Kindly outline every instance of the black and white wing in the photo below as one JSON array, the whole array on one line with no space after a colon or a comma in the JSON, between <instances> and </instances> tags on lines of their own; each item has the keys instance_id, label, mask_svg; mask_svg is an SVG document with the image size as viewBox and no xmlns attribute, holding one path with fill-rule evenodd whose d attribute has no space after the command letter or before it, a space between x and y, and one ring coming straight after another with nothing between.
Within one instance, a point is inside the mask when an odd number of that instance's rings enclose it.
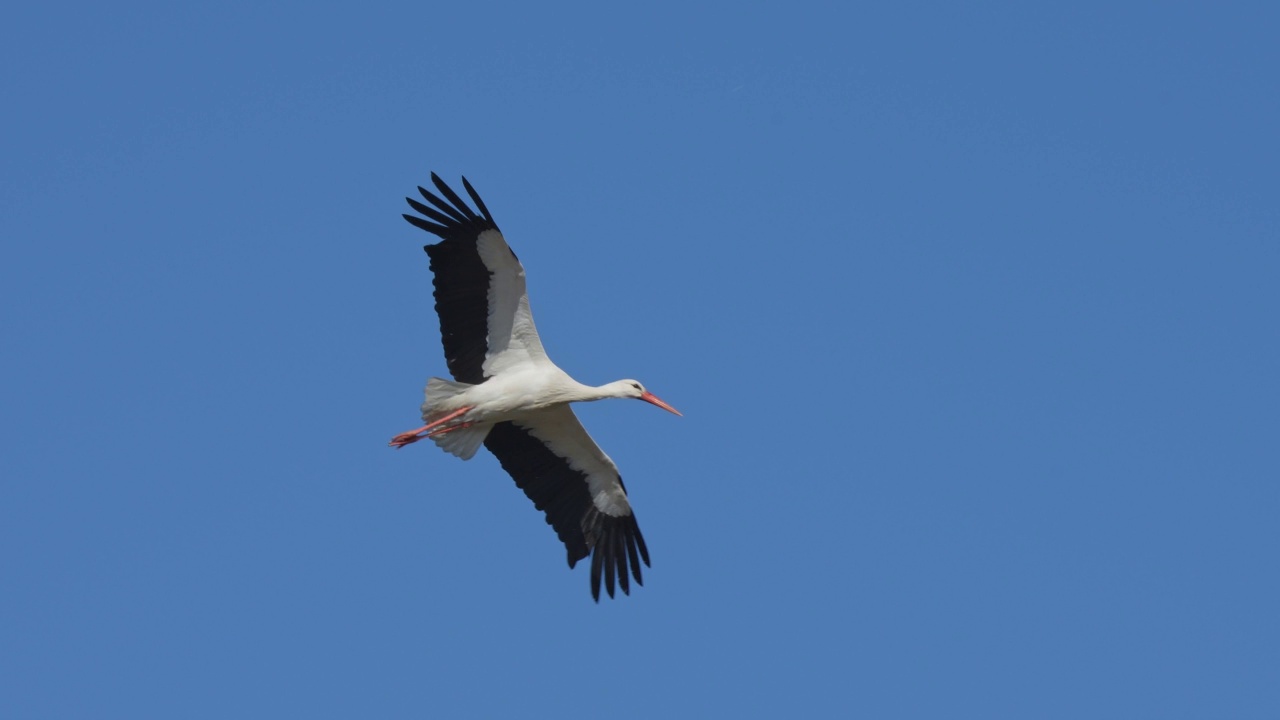
<instances>
[{"instance_id":1,"label":"black and white wing","mask_svg":"<svg viewBox=\"0 0 1280 720\"><path fill-rule=\"evenodd\" d=\"M609 596L614 597L615 580L625 594L629 594L631 575L638 585L642 585L641 562L649 566L649 554L616 466L592 439L568 406L557 406L530 415L518 421L500 422L493 426L484 443L546 518L566 547L571 568L581 559L592 555L590 581L593 598L599 601L602 578Z\"/></svg>"},{"instance_id":2,"label":"black and white wing","mask_svg":"<svg viewBox=\"0 0 1280 720\"><path fill-rule=\"evenodd\" d=\"M430 178L443 198L419 186L418 190L431 206L407 197L410 206L427 219L405 213L404 218L412 224L441 238L440 243L425 246L434 276L434 294L448 368L457 381L478 384L509 367L525 362L548 362L529 309L524 270L515 254L511 251L483 201L464 177L463 186L481 214L475 212L433 172Z\"/></svg>"}]
</instances>

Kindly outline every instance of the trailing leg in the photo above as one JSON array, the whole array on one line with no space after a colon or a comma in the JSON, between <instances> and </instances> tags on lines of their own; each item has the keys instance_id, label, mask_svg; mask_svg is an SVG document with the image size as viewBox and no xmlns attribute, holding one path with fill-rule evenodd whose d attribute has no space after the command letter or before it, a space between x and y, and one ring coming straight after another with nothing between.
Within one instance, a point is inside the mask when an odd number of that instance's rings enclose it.
<instances>
[{"instance_id":1,"label":"trailing leg","mask_svg":"<svg viewBox=\"0 0 1280 720\"><path fill-rule=\"evenodd\" d=\"M471 423L462 423L434 432L430 432L445 423L464 414L472 409L470 405L450 413L419 428L397 435L390 441L389 446L400 448L427 437L461 427L469 426Z\"/></svg>"}]
</instances>

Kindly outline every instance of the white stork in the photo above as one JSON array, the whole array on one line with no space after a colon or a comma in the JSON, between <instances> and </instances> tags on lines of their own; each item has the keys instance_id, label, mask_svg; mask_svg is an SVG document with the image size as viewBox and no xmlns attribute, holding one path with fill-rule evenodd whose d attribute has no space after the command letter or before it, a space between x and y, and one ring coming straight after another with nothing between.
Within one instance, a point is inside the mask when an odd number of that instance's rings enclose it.
<instances>
[{"instance_id":1,"label":"white stork","mask_svg":"<svg viewBox=\"0 0 1280 720\"><path fill-rule=\"evenodd\" d=\"M427 383L422 413L425 426L397 435L389 444L397 449L427 437L464 461L473 457L482 443L494 455L566 544L569 566L592 554L590 584L593 597L598 603L602 577L609 596L614 597L615 581L629 595L629 569L637 584L642 584L641 560L649 566L648 552L615 463L594 443L568 404L611 398L637 398L679 415L678 411L646 390L638 381L625 379L594 388L577 382L549 360L539 339L530 310L523 267L505 241L485 204L464 177L462 184L480 212L479 216L433 172L432 182L445 199L419 186L418 191L434 208L407 197L410 206L427 219L405 213L404 218L412 224L441 238L440 243L425 246L434 276L434 296L448 368L456 381L432 377Z\"/></svg>"}]
</instances>

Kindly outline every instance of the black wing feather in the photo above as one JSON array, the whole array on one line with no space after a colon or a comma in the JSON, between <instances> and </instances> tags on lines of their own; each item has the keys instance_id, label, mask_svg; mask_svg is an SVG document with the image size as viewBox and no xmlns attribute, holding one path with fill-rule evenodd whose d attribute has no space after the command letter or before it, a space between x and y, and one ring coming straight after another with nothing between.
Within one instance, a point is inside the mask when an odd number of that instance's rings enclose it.
<instances>
[{"instance_id":1,"label":"black wing feather","mask_svg":"<svg viewBox=\"0 0 1280 720\"><path fill-rule=\"evenodd\" d=\"M408 204L417 212L426 216L437 224L442 231L449 225L457 221L448 216L432 208L417 201L412 198L406 197Z\"/></svg>"},{"instance_id":2,"label":"black wing feather","mask_svg":"<svg viewBox=\"0 0 1280 720\"><path fill-rule=\"evenodd\" d=\"M465 189L485 218L490 223L494 222L491 214L478 194L463 175L462 180Z\"/></svg>"},{"instance_id":3,"label":"black wing feather","mask_svg":"<svg viewBox=\"0 0 1280 720\"><path fill-rule=\"evenodd\" d=\"M593 598L599 600L602 578L610 598L615 595L615 581L629 595L628 561L637 585L643 585L637 552L649 566L648 552L634 514L616 517L600 512L591 499L585 474L574 469L525 429L511 422L499 422L492 427L484 443L539 511L545 512L546 520L566 547L568 563L571 568L580 560L592 555L590 582Z\"/></svg>"},{"instance_id":4,"label":"black wing feather","mask_svg":"<svg viewBox=\"0 0 1280 720\"><path fill-rule=\"evenodd\" d=\"M415 226L440 238L441 242L425 247L433 274L435 309L439 318L442 340L447 364L452 375L457 381L478 384L484 382L483 364L487 353L489 272L478 255L476 244L478 236L486 230L499 230L488 211L482 217L477 215L433 172L432 180L453 205L419 186L420 194L439 210L410 198L405 198L412 209L430 220L405 213L404 218Z\"/></svg>"},{"instance_id":5,"label":"black wing feather","mask_svg":"<svg viewBox=\"0 0 1280 720\"><path fill-rule=\"evenodd\" d=\"M418 217L407 214L401 215L409 222L417 227L431 233L436 234L444 229L440 226L426 221Z\"/></svg>"},{"instance_id":6,"label":"black wing feather","mask_svg":"<svg viewBox=\"0 0 1280 720\"><path fill-rule=\"evenodd\" d=\"M603 534L602 543L597 548L596 558L603 555L605 567L605 581L607 590L610 597L614 597L615 583L615 573L614 534L611 528Z\"/></svg>"},{"instance_id":7,"label":"black wing feather","mask_svg":"<svg viewBox=\"0 0 1280 720\"><path fill-rule=\"evenodd\" d=\"M441 179L434 172L432 176L433 183L437 188L455 207L467 216L466 219L473 221L481 220L461 198Z\"/></svg>"},{"instance_id":8,"label":"black wing feather","mask_svg":"<svg viewBox=\"0 0 1280 720\"><path fill-rule=\"evenodd\" d=\"M456 222L465 223L469 222L469 218L444 200L422 187L418 186L419 193L426 199L450 217Z\"/></svg>"}]
</instances>

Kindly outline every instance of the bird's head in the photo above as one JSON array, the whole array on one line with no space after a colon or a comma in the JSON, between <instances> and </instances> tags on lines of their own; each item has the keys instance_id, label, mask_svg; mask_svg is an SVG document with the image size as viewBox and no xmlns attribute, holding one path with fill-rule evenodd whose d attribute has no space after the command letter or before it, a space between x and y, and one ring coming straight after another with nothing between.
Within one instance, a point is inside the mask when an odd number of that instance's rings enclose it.
<instances>
[{"instance_id":1,"label":"bird's head","mask_svg":"<svg viewBox=\"0 0 1280 720\"><path fill-rule=\"evenodd\" d=\"M680 412L673 407L646 390L640 382L635 380L627 379L618 381L612 385L618 388L620 396L639 399L648 402L677 415L682 416Z\"/></svg>"}]
</instances>

